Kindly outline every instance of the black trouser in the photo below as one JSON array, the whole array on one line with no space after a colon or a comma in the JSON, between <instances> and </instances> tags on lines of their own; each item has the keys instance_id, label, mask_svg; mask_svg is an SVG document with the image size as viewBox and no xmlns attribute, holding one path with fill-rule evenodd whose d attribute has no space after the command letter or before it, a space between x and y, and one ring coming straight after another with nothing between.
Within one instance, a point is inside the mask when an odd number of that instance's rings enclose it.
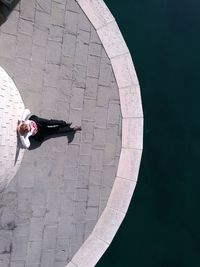
<instances>
[{"instance_id":1,"label":"black trouser","mask_svg":"<svg viewBox=\"0 0 200 267\"><path fill-rule=\"evenodd\" d=\"M33 136L30 137L37 141L42 142L44 141L44 139L49 137L52 135L61 135L70 132L76 132L73 130L75 129L70 127L71 124L64 122L66 121L60 120L56 120L52 119L48 120L48 119L41 118L35 115L33 115L28 119L34 121L37 125L38 132Z\"/></svg>"}]
</instances>

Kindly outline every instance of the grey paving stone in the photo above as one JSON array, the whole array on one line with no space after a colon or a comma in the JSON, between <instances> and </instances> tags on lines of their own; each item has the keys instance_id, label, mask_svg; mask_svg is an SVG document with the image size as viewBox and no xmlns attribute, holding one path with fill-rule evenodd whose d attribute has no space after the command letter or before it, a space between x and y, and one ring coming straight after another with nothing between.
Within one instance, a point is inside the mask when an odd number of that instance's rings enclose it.
<instances>
[{"instance_id":1,"label":"grey paving stone","mask_svg":"<svg viewBox=\"0 0 200 267\"><path fill-rule=\"evenodd\" d=\"M80 155L79 158L79 165L90 165L91 161L91 156L89 155Z\"/></svg>"},{"instance_id":2,"label":"grey paving stone","mask_svg":"<svg viewBox=\"0 0 200 267\"><path fill-rule=\"evenodd\" d=\"M119 97L119 92L116 82L111 82L111 89L110 87L111 91L111 100L118 100L118 102L120 98Z\"/></svg>"},{"instance_id":3,"label":"grey paving stone","mask_svg":"<svg viewBox=\"0 0 200 267\"><path fill-rule=\"evenodd\" d=\"M97 106L101 107L105 107L108 108L109 102L111 96L111 92L110 87L98 86L97 104Z\"/></svg>"},{"instance_id":4,"label":"grey paving stone","mask_svg":"<svg viewBox=\"0 0 200 267\"><path fill-rule=\"evenodd\" d=\"M64 266L65 266L68 261L68 257L69 253L66 249L61 249L63 250L56 250L55 254L54 258L55 256L55 262L53 266L59 266L58 264L60 264L60 266Z\"/></svg>"},{"instance_id":5,"label":"grey paving stone","mask_svg":"<svg viewBox=\"0 0 200 267\"><path fill-rule=\"evenodd\" d=\"M30 72L31 68L30 61L25 59L19 58L18 58L15 63L14 76L15 77L13 77L17 86L19 85L17 84L23 85L21 84L26 84L26 86L30 84L31 80Z\"/></svg>"},{"instance_id":6,"label":"grey paving stone","mask_svg":"<svg viewBox=\"0 0 200 267\"><path fill-rule=\"evenodd\" d=\"M90 166L88 165L79 165L78 167L77 182L77 188L88 188L89 180L89 176Z\"/></svg>"},{"instance_id":7,"label":"grey paving stone","mask_svg":"<svg viewBox=\"0 0 200 267\"><path fill-rule=\"evenodd\" d=\"M89 220L97 220L98 218L99 208L97 207L88 207L86 211L86 219Z\"/></svg>"},{"instance_id":8,"label":"grey paving stone","mask_svg":"<svg viewBox=\"0 0 200 267\"><path fill-rule=\"evenodd\" d=\"M58 82L59 76L59 66L54 64L47 64L46 67L46 72L44 76L44 84L45 86L56 87Z\"/></svg>"},{"instance_id":9,"label":"grey paving stone","mask_svg":"<svg viewBox=\"0 0 200 267\"><path fill-rule=\"evenodd\" d=\"M9 267L10 257L10 255L8 254L0 254L0 267Z\"/></svg>"},{"instance_id":10,"label":"grey paving stone","mask_svg":"<svg viewBox=\"0 0 200 267\"><path fill-rule=\"evenodd\" d=\"M1 239L0 246L0 254L4 254L12 252L11 251L11 243L12 235L12 231L10 231L0 230L0 241Z\"/></svg>"},{"instance_id":11,"label":"grey paving stone","mask_svg":"<svg viewBox=\"0 0 200 267\"><path fill-rule=\"evenodd\" d=\"M88 58L88 66L87 73L88 71L88 76L93 77L99 78L100 66L100 57L96 57L96 56L89 55Z\"/></svg>"},{"instance_id":12,"label":"grey paving stone","mask_svg":"<svg viewBox=\"0 0 200 267\"><path fill-rule=\"evenodd\" d=\"M43 78L44 80L43 74L40 69L35 68L31 68L31 74L30 72L31 80L31 84L34 83L34 86L35 90L37 93L41 93L43 85ZM42 49L41 51L39 51L39 54L41 54L41 58L42 60L43 53ZM38 49L37 49L37 51L40 50Z\"/></svg>"},{"instance_id":13,"label":"grey paving stone","mask_svg":"<svg viewBox=\"0 0 200 267\"><path fill-rule=\"evenodd\" d=\"M115 162L116 150L116 146L115 144L107 143L105 144L104 157L104 165L110 165L114 166Z\"/></svg>"},{"instance_id":14,"label":"grey paving stone","mask_svg":"<svg viewBox=\"0 0 200 267\"><path fill-rule=\"evenodd\" d=\"M55 2L52 2L52 6L51 19L51 23L52 25L56 25L62 27L64 26L65 18L65 5Z\"/></svg>"},{"instance_id":15,"label":"grey paving stone","mask_svg":"<svg viewBox=\"0 0 200 267\"><path fill-rule=\"evenodd\" d=\"M61 4L63 4L66 8L66 4L68 0L55 0L53 1Z\"/></svg>"},{"instance_id":16,"label":"grey paving stone","mask_svg":"<svg viewBox=\"0 0 200 267\"><path fill-rule=\"evenodd\" d=\"M69 242L70 242L69 238L58 237L57 240L57 249L60 250L65 250L67 252L69 249ZM58 260L60 259L55 259Z\"/></svg>"},{"instance_id":17,"label":"grey paving stone","mask_svg":"<svg viewBox=\"0 0 200 267\"><path fill-rule=\"evenodd\" d=\"M12 249L13 247L11 254L11 261L18 260L24 260L26 259L27 247L28 242L27 237L23 237L23 236L21 237L17 237L13 239L12 244Z\"/></svg>"},{"instance_id":18,"label":"grey paving stone","mask_svg":"<svg viewBox=\"0 0 200 267\"><path fill-rule=\"evenodd\" d=\"M80 146L80 155L90 155L91 153L92 145L90 144L81 143Z\"/></svg>"},{"instance_id":19,"label":"grey paving stone","mask_svg":"<svg viewBox=\"0 0 200 267\"><path fill-rule=\"evenodd\" d=\"M19 18L19 11L14 10L10 15L8 20L2 25L1 24L1 29L0 29L2 33L5 32L3 33L8 33L13 35L17 35L17 26Z\"/></svg>"},{"instance_id":20,"label":"grey paving stone","mask_svg":"<svg viewBox=\"0 0 200 267\"><path fill-rule=\"evenodd\" d=\"M74 12L79 13L80 12L80 8L77 2L73 0L67 0L67 2L66 9Z\"/></svg>"},{"instance_id":21,"label":"grey paving stone","mask_svg":"<svg viewBox=\"0 0 200 267\"><path fill-rule=\"evenodd\" d=\"M87 77L86 81L86 85L85 96L89 97L87 98L92 98L96 99L97 97L98 81L98 79L97 78Z\"/></svg>"},{"instance_id":22,"label":"grey paving stone","mask_svg":"<svg viewBox=\"0 0 200 267\"><path fill-rule=\"evenodd\" d=\"M108 112L106 108L100 107L96 107L95 116L95 126L101 128L106 128L107 122L107 112Z\"/></svg>"},{"instance_id":23,"label":"grey paving stone","mask_svg":"<svg viewBox=\"0 0 200 267\"><path fill-rule=\"evenodd\" d=\"M46 206L36 205L32 205L32 216L35 217L44 217L47 211L46 208Z\"/></svg>"},{"instance_id":24,"label":"grey paving stone","mask_svg":"<svg viewBox=\"0 0 200 267\"><path fill-rule=\"evenodd\" d=\"M75 87L73 88L72 89L71 105L71 108L76 109L82 109L83 107L84 94L84 90L83 88L79 88Z\"/></svg>"},{"instance_id":25,"label":"grey paving stone","mask_svg":"<svg viewBox=\"0 0 200 267\"><path fill-rule=\"evenodd\" d=\"M100 69L99 84L100 85L106 86L110 86L111 82L112 74L111 76L112 72L112 68L110 64L102 63L101 62Z\"/></svg>"},{"instance_id":26,"label":"grey paving stone","mask_svg":"<svg viewBox=\"0 0 200 267\"><path fill-rule=\"evenodd\" d=\"M89 46L90 40L90 32L89 32L82 30L79 29L77 33L77 41L79 42L83 42L81 43L88 44Z\"/></svg>"},{"instance_id":27,"label":"grey paving stone","mask_svg":"<svg viewBox=\"0 0 200 267\"><path fill-rule=\"evenodd\" d=\"M15 64L14 59L5 58L1 58L1 67L7 70L8 73L10 77L13 77L14 75Z\"/></svg>"},{"instance_id":28,"label":"grey paving stone","mask_svg":"<svg viewBox=\"0 0 200 267\"><path fill-rule=\"evenodd\" d=\"M75 193L76 192L71 190L71 192L64 192L64 193L60 195L60 207L61 213L64 213L66 215L72 215L74 210Z\"/></svg>"},{"instance_id":29,"label":"grey paving stone","mask_svg":"<svg viewBox=\"0 0 200 267\"><path fill-rule=\"evenodd\" d=\"M15 57L16 49L16 36L15 36L8 34L1 33L0 44L0 57L4 57L9 58L11 59Z\"/></svg>"},{"instance_id":30,"label":"grey paving stone","mask_svg":"<svg viewBox=\"0 0 200 267\"><path fill-rule=\"evenodd\" d=\"M60 63L61 55L61 43L52 41L48 41L47 47L48 46L47 50L47 54L46 57L47 63L59 64Z\"/></svg>"},{"instance_id":31,"label":"grey paving stone","mask_svg":"<svg viewBox=\"0 0 200 267\"><path fill-rule=\"evenodd\" d=\"M70 180L71 179L66 179L64 180L63 181L62 188L61 190L62 194L69 193L75 193L76 191L76 189L77 181L72 179Z\"/></svg>"},{"instance_id":32,"label":"grey paving stone","mask_svg":"<svg viewBox=\"0 0 200 267\"><path fill-rule=\"evenodd\" d=\"M91 186L94 185L100 185L101 183L102 175L102 171L95 170L91 170L90 172L89 179L89 183Z\"/></svg>"},{"instance_id":33,"label":"grey paving stone","mask_svg":"<svg viewBox=\"0 0 200 267\"><path fill-rule=\"evenodd\" d=\"M57 226L46 226L44 229L44 236L43 243L42 247L43 245L43 250L52 249L54 249L56 246L56 242L57 230Z\"/></svg>"},{"instance_id":34,"label":"grey paving stone","mask_svg":"<svg viewBox=\"0 0 200 267\"><path fill-rule=\"evenodd\" d=\"M106 141L107 143L116 144L116 141L118 133L118 127L115 125L113 125L111 126L106 129Z\"/></svg>"},{"instance_id":35,"label":"grey paving stone","mask_svg":"<svg viewBox=\"0 0 200 267\"><path fill-rule=\"evenodd\" d=\"M83 88L87 87L86 86L86 74L87 70L86 66L76 64L73 70L73 78L75 86Z\"/></svg>"},{"instance_id":36,"label":"grey paving stone","mask_svg":"<svg viewBox=\"0 0 200 267\"><path fill-rule=\"evenodd\" d=\"M55 251L55 250L50 249L52 250L47 250L43 251L41 258L41 265L39 266L44 267L54 267Z\"/></svg>"},{"instance_id":37,"label":"grey paving stone","mask_svg":"<svg viewBox=\"0 0 200 267\"><path fill-rule=\"evenodd\" d=\"M94 43L90 43L89 50L89 54L92 55L99 57L98 56L100 57L101 56L102 44Z\"/></svg>"},{"instance_id":38,"label":"grey paving stone","mask_svg":"<svg viewBox=\"0 0 200 267\"><path fill-rule=\"evenodd\" d=\"M83 42L78 41L76 47L75 63L79 65L85 65L86 67L88 60L88 53L89 47L88 45L83 43Z\"/></svg>"},{"instance_id":39,"label":"grey paving stone","mask_svg":"<svg viewBox=\"0 0 200 267\"><path fill-rule=\"evenodd\" d=\"M9 266L14 267L24 267L25 266L25 262L23 261L19 261L21 262L11 262L11 265Z\"/></svg>"},{"instance_id":40,"label":"grey paving stone","mask_svg":"<svg viewBox=\"0 0 200 267\"><path fill-rule=\"evenodd\" d=\"M82 110L80 109L72 109L71 107L70 112L69 120L71 123L72 121L74 125L81 125L81 118Z\"/></svg>"},{"instance_id":41,"label":"grey paving stone","mask_svg":"<svg viewBox=\"0 0 200 267\"><path fill-rule=\"evenodd\" d=\"M67 262L66 260L64 261L55 261L54 263L54 267L62 267L66 265L66 263L70 262L69 261L67 257ZM66 255L66 254L65 253L65 255ZM68 253L68 255L69 255L69 254Z\"/></svg>"},{"instance_id":42,"label":"grey paving stone","mask_svg":"<svg viewBox=\"0 0 200 267\"><path fill-rule=\"evenodd\" d=\"M66 238L71 239L72 236L75 235L75 230L76 232L74 222L74 216L63 213L62 213L60 217L59 216L58 231L58 237Z\"/></svg>"},{"instance_id":43,"label":"grey paving stone","mask_svg":"<svg viewBox=\"0 0 200 267\"><path fill-rule=\"evenodd\" d=\"M61 42L61 44L63 40L63 36L64 28L61 27L57 25L50 25L49 28L48 35L48 39L56 42Z\"/></svg>"},{"instance_id":44,"label":"grey paving stone","mask_svg":"<svg viewBox=\"0 0 200 267\"><path fill-rule=\"evenodd\" d=\"M120 112L120 108L119 104L111 103L109 103L108 114L108 123L113 124L119 124L120 116L121 115Z\"/></svg>"},{"instance_id":45,"label":"grey paving stone","mask_svg":"<svg viewBox=\"0 0 200 267\"><path fill-rule=\"evenodd\" d=\"M86 143L91 142L93 141L94 131L94 123L93 121L89 121L83 120L82 123L82 141Z\"/></svg>"},{"instance_id":46,"label":"grey paving stone","mask_svg":"<svg viewBox=\"0 0 200 267\"><path fill-rule=\"evenodd\" d=\"M51 17L50 15L44 12L42 12L37 10L35 16L35 25L38 29L47 31L49 28Z\"/></svg>"},{"instance_id":47,"label":"grey paving stone","mask_svg":"<svg viewBox=\"0 0 200 267\"><path fill-rule=\"evenodd\" d=\"M102 181L101 186L103 187L107 187L111 188L116 175L116 170L111 166L104 166L102 178Z\"/></svg>"},{"instance_id":48,"label":"grey paving stone","mask_svg":"<svg viewBox=\"0 0 200 267\"><path fill-rule=\"evenodd\" d=\"M14 238L22 236L20 237L27 237L28 239L30 227L30 223L29 221L26 223L22 224L18 224L15 228L13 232L13 236Z\"/></svg>"},{"instance_id":49,"label":"grey paving stone","mask_svg":"<svg viewBox=\"0 0 200 267\"><path fill-rule=\"evenodd\" d=\"M95 128L94 131L94 146L98 148L104 148L105 144L106 129L99 128Z\"/></svg>"},{"instance_id":50,"label":"grey paving stone","mask_svg":"<svg viewBox=\"0 0 200 267\"><path fill-rule=\"evenodd\" d=\"M14 11L0 30L0 63L11 75L20 91L26 106L34 113L47 118L59 118L82 126L82 132L75 135L73 141L69 145L66 137L51 139L43 143L40 148L30 151L26 151L21 169L14 179L7 192L4 206L0 211L0 226L12 233L13 238L12 243L13 251L5 261L9 266L22 267L51 266L64 267L70 260L86 238L91 232L97 220L105 206L113 183L119 158L121 145L121 120L117 121L119 106L119 96L118 89L109 60L95 30L74 0L41 0L36 2L32 0L28 6L25 0Z\"/></svg>"},{"instance_id":51,"label":"grey paving stone","mask_svg":"<svg viewBox=\"0 0 200 267\"><path fill-rule=\"evenodd\" d=\"M74 59L69 57L62 57L61 62L62 60L62 63L60 71L62 76L67 80L69 79L72 80L73 76L73 69ZM67 83L67 82L68 81L64 82Z\"/></svg>"},{"instance_id":52,"label":"grey paving stone","mask_svg":"<svg viewBox=\"0 0 200 267\"><path fill-rule=\"evenodd\" d=\"M100 185L91 185L90 183L89 187L88 196L88 200L87 205L90 207L97 207L99 206L100 196ZM86 219L90 219L92 218L88 218ZM95 219L97 219L96 217Z\"/></svg>"},{"instance_id":53,"label":"grey paving stone","mask_svg":"<svg viewBox=\"0 0 200 267\"><path fill-rule=\"evenodd\" d=\"M91 43L101 44L100 45L102 44L97 34L97 33L93 27L91 29L91 40L90 38Z\"/></svg>"},{"instance_id":54,"label":"grey paving stone","mask_svg":"<svg viewBox=\"0 0 200 267\"><path fill-rule=\"evenodd\" d=\"M62 52L64 56L68 56L73 57L75 53L76 43L76 36L68 33L66 33L63 38L63 48Z\"/></svg>"},{"instance_id":55,"label":"grey paving stone","mask_svg":"<svg viewBox=\"0 0 200 267\"><path fill-rule=\"evenodd\" d=\"M50 209L52 210L47 210L45 214L44 226L45 225L46 226L56 225L58 222L58 218L59 214L58 210L56 210Z\"/></svg>"},{"instance_id":56,"label":"grey paving stone","mask_svg":"<svg viewBox=\"0 0 200 267\"><path fill-rule=\"evenodd\" d=\"M76 191L76 201L87 201L88 190L85 188L78 188Z\"/></svg>"},{"instance_id":57,"label":"grey paving stone","mask_svg":"<svg viewBox=\"0 0 200 267\"><path fill-rule=\"evenodd\" d=\"M111 191L111 187L106 186L102 186L100 190L100 197L101 201L105 201L102 203L102 207L101 208L101 203L99 208L100 210L103 209L105 207L106 203Z\"/></svg>"},{"instance_id":58,"label":"grey paving stone","mask_svg":"<svg viewBox=\"0 0 200 267\"><path fill-rule=\"evenodd\" d=\"M42 238L44 227L44 219L42 218L31 218L30 223L30 231L29 240L32 241L37 240L41 240Z\"/></svg>"},{"instance_id":59,"label":"grey paving stone","mask_svg":"<svg viewBox=\"0 0 200 267\"><path fill-rule=\"evenodd\" d=\"M46 46L48 35L48 31L47 31L40 29L39 29L35 27L33 33L33 43L35 43L37 45ZM52 27L51 25L50 32L50 38L53 34L54 37L55 34L52 29Z\"/></svg>"},{"instance_id":60,"label":"grey paving stone","mask_svg":"<svg viewBox=\"0 0 200 267\"><path fill-rule=\"evenodd\" d=\"M70 179L75 180L77 177L77 168L73 166L68 166L67 163L64 167L64 178L67 179L72 180ZM68 151L69 153L69 150Z\"/></svg>"},{"instance_id":61,"label":"grey paving stone","mask_svg":"<svg viewBox=\"0 0 200 267\"><path fill-rule=\"evenodd\" d=\"M28 2L25 0L21 0L20 7L20 17L27 20L34 21L35 13L35 0L31 0Z\"/></svg>"},{"instance_id":62,"label":"grey paving stone","mask_svg":"<svg viewBox=\"0 0 200 267\"><path fill-rule=\"evenodd\" d=\"M81 202L76 202L75 204L74 219L78 222L83 222L85 221L86 213L86 201L79 201Z\"/></svg>"},{"instance_id":63,"label":"grey paving stone","mask_svg":"<svg viewBox=\"0 0 200 267\"><path fill-rule=\"evenodd\" d=\"M82 116L83 120L94 121L95 117L96 104L96 100L90 99L85 99L84 102L83 114Z\"/></svg>"},{"instance_id":64,"label":"grey paving stone","mask_svg":"<svg viewBox=\"0 0 200 267\"><path fill-rule=\"evenodd\" d=\"M100 200L99 209L99 217L101 215L106 206L107 202L107 200L100 199L102 200Z\"/></svg>"},{"instance_id":65,"label":"grey paving stone","mask_svg":"<svg viewBox=\"0 0 200 267\"><path fill-rule=\"evenodd\" d=\"M68 33L72 34L76 34L78 29L78 13L77 13L70 11L66 11L65 16L65 31Z\"/></svg>"},{"instance_id":66,"label":"grey paving stone","mask_svg":"<svg viewBox=\"0 0 200 267\"><path fill-rule=\"evenodd\" d=\"M36 9L44 12L49 13L51 12L51 2L53 1L49 0L37 0L36 5Z\"/></svg>"},{"instance_id":67,"label":"grey paving stone","mask_svg":"<svg viewBox=\"0 0 200 267\"><path fill-rule=\"evenodd\" d=\"M99 170L101 171L103 167L103 150L101 149L93 149L92 151L92 155L91 170Z\"/></svg>"},{"instance_id":68,"label":"grey paving stone","mask_svg":"<svg viewBox=\"0 0 200 267\"><path fill-rule=\"evenodd\" d=\"M32 36L33 34L33 25L34 25L32 21L28 21L21 18L19 20L18 28L18 32L23 34ZM17 12L16 12L14 13L19 13ZM13 14L12 12L11 14ZM16 26L17 28L17 25Z\"/></svg>"},{"instance_id":69,"label":"grey paving stone","mask_svg":"<svg viewBox=\"0 0 200 267\"><path fill-rule=\"evenodd\" d=\"M40 262L41 253L42 243L41 241L30 241L29 243L28 241L27 255L26 259L27 265L32 264L39 264Z\"/></svg>"},{"instance_id":70,"label":"grey paving stone","mask_svg":"<svg viewBox=\"0 0 200 267\"><path fill-rule=\"evenodd\" d=\"M91 24L86 15L82 12L81 13L80 11L78 20L78 25L79 29L90 32L91 28Z\"/></svg>"}]
</instances>

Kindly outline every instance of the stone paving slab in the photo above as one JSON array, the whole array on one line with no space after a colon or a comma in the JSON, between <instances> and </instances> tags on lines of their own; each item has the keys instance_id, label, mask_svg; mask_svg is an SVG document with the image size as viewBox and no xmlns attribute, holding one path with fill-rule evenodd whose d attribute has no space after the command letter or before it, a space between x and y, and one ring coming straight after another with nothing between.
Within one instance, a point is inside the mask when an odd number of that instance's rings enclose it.
<instances>
[{"instance_id":1,"label":"stone paving slab","mask_svg":"<svg viewBox=\"0 0 200 267\"><path fill-rule=\"evenodd\" d=\"M66 136L49 140L36 150L26 151L21 167L19 171L2 197L2 205L0 209L0 230L2 234L12 236L5 242L0 242L0 245L6 248L13 247L5 256L0 250L0 258L5 266L41 266L46 267L55 266L63 267L68 263L92 231L106 204L116 175L121 146L121 118L119 96L119 92L110 62L95 30L76 2L72 0L41 1L29 0L22 0L5 23L0 29L0 65L5 68L14 80L22 96L25 105L34 113L47 118L58 118L82 125L83 131L76 135L72 143L68 144Z\"/></svg>"}]
</instances>

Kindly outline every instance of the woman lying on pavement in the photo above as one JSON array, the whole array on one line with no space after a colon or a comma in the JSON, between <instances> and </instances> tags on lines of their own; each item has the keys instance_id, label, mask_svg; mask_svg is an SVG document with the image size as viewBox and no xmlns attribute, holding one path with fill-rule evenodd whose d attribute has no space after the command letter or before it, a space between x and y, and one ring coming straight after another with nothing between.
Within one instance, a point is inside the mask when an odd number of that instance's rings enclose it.
<instances>
[{"instance_id":1,"label":"woman lying on pavement","mask_svg":"<svg viewBox=\"0 0 200 267\"><path fill-rule=\"evenodd\" d=\"M41 118L35 115L30 115L30 111L29 109L25 109L23 113L22 117L20 121L18 121L17 131L19 135L21 143L24 149L25 148L29 148L30 146L30 142L29 138L30 138L37 142L42 143L45 139L46 138L52 137L54 135L62 135L70 132L74 133L77 131L81 131L81 127L77 126L72 128L70 127L72 123L66 123L66 122L62 120L48 119Z\"/></svg>"}]
</instances>

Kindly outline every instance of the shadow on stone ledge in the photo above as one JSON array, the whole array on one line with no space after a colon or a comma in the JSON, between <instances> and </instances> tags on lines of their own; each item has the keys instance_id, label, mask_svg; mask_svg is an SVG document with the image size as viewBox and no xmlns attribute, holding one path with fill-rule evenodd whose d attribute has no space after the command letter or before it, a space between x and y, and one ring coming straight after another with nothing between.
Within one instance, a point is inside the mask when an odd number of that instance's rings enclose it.
<instances>
[{"instance_id":1,"label":"shadow on stone ledge","mask_svg":"<svg viewBox=\"0 0 200 267\"><path fill-rule=\"evenodd\" d=\"M6 21L9 15L15 7L20 0L0 0L0 26Z\"/></svg>"}]
</instances>

